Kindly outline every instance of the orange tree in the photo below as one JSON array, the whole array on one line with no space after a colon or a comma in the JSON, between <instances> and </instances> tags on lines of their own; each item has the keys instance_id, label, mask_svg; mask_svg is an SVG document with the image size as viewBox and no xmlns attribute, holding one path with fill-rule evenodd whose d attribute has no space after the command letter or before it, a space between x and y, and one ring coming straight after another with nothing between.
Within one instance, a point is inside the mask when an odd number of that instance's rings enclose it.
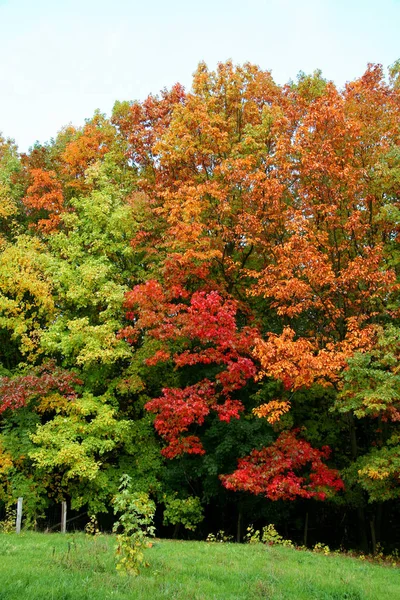
<instances>
[{"instance_id":1,"label":"orange tree","mask_svg":"<svg viewBox=\"0 0 400 600\"><path fill-rule=\"evenodd\" d=\"M153 121L145 120L136 105L125 107L125 127L131 118L132 137L142 151L134 155L151 218L133 243L153 245L152 223L157 223L158 264L149 269L149 278L157 280L158 300L139 287L128 296L135 340L157 337L158 345L152 361L168 361L182 375L178 387L147 404L157 414L156 425L169 444L177 420L176 403L190 413L192 385L203 385L199 372L196 384L185 385L188 363L180 357L190 345L191 366L204 362L204 340L195 336L188 325L193 301L217 293L222 303L236 302L235 323L239 331L251 325L253 334L247 345L257 369L258 388L247 379L253 390L243 395L257 399L256 415L266 417L272 428L297 431L300 443L303 436L321 446L326 435L336 444L347 430L349 445L341 444L341 462L354 461L362 449L364 432L350 409L340 421L328 411L335 408L335 396L342 386L342 372L355 352L366 352L375 346L378 324L397 318L397 285L394 243L399 232L396 218L398 186L397 176L399 98L397 88L385 82L381 68L370 66L365 74L341 92L319 75L300 76L296 84L278 87L269 74L251 65L236 68L228 62L211 73L202 63L195 74L192 91L171 101L167 111L152 114ZM196 426L195 444L204 421L204 405L210 408L215 400L215 382L220 373L220 366L211 388L204 391L198 414L189 418L184 428L193 442L192 425ZM307 388L320 405L304 406ZM160 306L157 316L148 317L151 300ZM309 418L312 412L323 413L321 425ZM149 99L152 107L172 98L166 92L162 100ZM181 429L177 428L174 440L182 450ZM169 348L172 338L182 346ZM159 334L165 324L169 333ZM194 451L188 440L185 450ZM207 343L218 344L216 336ZM245 489L238 481L236 489Z\"/></svg>"},{"instance_id":2,"label":"orange tree","mask_svg":"<svg viewBox=\"0 0 400 600\"><path fill-rule=\"evenodd\" d=\"M151 217L133 244L158 244L157 260L148 271L149 281L126 296L133 324L129 334L138 344L157 339L149 364L165 362L179 374L176 387L166 388L146 406L156 414L155 427L168 443L164 454L203 453L202 434L207 438L207 417L212 409L227 419L253 412L280 435L270 447L254 451L224 483L233 490L248 490L275 498L284 497L286 492L269 494L265 487L256 487L257 476L268 480L274 457L281 455L283 440L292 454L308 448L309 461L288 464L280 479L302 481L297 495L324 495L323 477L311 474L320 484L314 493L300 471L329 453L306 446L310 441L321 447L327 437L337 446L338 466L346 466L366 450L365 430L371 426L356 422L353 410L343 411L343 418L332 414L348 360L357 352L369 352L376 344L378 325L397 318L397 285L394 242L399 230L394 214L398 204L398 178L393 177L398 157L399 94L395 86L386 83L380 67L370 66L364 75L341 91L317 74L299 77L296 84L278 87L269 73L249 64L237 68L227 62L211 73L203 63L195 73L191 92L185 94L178 88L158 99L151 97L142 105L125 105L115 117L126 137L136 147L135 160ZM237 369L238 378L227 400L222 379L242 361L252 367ZM332 471L325 479L327 491L342 487ZM230 312L230 334L223 333L227 306ZM222 409L227 401L240 402L232 412ZM243 480L243 464L252 475ZM344 434L349 443L339 443Z\"/></svg>"}]
</instances>

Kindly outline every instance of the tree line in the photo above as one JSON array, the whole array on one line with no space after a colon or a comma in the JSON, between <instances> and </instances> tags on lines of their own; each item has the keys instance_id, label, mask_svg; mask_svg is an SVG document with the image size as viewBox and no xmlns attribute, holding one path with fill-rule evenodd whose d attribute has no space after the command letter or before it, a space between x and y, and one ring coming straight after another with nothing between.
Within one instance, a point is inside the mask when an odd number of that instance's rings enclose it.
<instances>
[{"instance_id":1,"label":"tree line","mask_svg":"<svg viewBox=\"0 0 400 600\"><path fill-rule=\"evenodd\" d=\"M201 536L222 527L240 541L249 523L274 523L289 537L374 549L377 542L393 546L398 531L400 384L399 274L400 188L400 63L393 64L387 78L380 65L369 65L365 73L340 90L318 72L278 86L269 72L250 64L236 66L227 61L211 72L203 62L197 67L190 92L178 84L140 102L116 102L110 119L98 112L80 128L67 126L50 141L20 154L13 141L0 138L0 504L5 512L22 495L29 525L40 525L51 507L64 500L92 515L109 514L122 474L130 475L136 491L148 493L157 504L159 531Z\"/></svg>"}]
</instances>

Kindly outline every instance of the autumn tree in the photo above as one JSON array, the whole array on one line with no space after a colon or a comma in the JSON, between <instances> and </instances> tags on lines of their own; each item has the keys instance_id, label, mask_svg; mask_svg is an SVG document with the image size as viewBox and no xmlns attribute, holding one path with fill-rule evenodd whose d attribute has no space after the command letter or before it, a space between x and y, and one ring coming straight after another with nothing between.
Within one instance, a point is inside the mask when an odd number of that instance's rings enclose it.
<instances>
[{"instance_id":1,"label":"autumn tree","mask_svg":"<svg viewBox=\"0 0 400 600\"><path fill-rule=\"evenodd\" d=\"M272 380L282 383L276 396L261 404L255 413L269 422L277 431L303 425L296 399L307 389L326 388L324 407L332 428L348 433L349 442L360 434L350 411L337 426L328 412L343 384L342 374L353 354L373 349L379 325L396 317L397 279L394 242L399 234L396 219L398 184L395 179L399 107L397 90L385 81L381 67L370 66L365 74L340 92L317 72L312 76L301 75L296 83L279 88L268 73L250 65L235 68L229 61L212 73L202 64L194 75L192 90L173 108L167 128L157 138L146 137L147 157L151 155L151 173L139 153L135 158L145 180L143 187L152 200L153 218L162 220L164 258L158 265L159 302L173 298L176 289L188 306L198 293L218 293L226 303L236 300L242 324L253 326L252 357L260 390ZM140 300L132 314L136 328L142 325L150 336L168 326L173 330L180 310L181 299L147 325L148 305ZM177 394L167 392L147 405L159 413L155 420L166 439L175 426ZM191 413L191 390L181 383L178 404ZM170 360L167 333L152 360ZM309 434L321 448L323 441L303 428L297 436L299 449ZM204 424L204 415L199 416L205 401L195 397L200 413L189 418L187 423ZM188 339L183 324L179 323L181 341ZM128 302L142 292L137 288ZM197 346L199 361L203 351ZM162 417L170 410L169 420Z\"/></svg>"}]
</instances>

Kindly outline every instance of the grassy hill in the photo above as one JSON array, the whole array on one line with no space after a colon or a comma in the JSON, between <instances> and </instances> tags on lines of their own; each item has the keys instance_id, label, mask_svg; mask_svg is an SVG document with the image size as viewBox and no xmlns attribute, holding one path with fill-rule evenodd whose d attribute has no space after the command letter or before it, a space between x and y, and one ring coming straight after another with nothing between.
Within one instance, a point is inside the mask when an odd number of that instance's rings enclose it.
<instances>
[{"instance_id":1,"label":"grassy hill","mask_svg":"<svg viewBox=\"0 0 400 600\"><path fill-rule=\"evenodd\" d=\"M395 600L400 597L400 571L396 568L371 564L365 561L339 556L328 556L287 548L266 546L159 540L146 552L150 565L137 577L122 575L116 572L113 552L114 540L112 536L89 537L82 534L65 535L57 534L22 533L22 535L0 534L0 600L83 600L128 599L237 600L241 599L352 600Z\"/></svg>"}]
</instances>

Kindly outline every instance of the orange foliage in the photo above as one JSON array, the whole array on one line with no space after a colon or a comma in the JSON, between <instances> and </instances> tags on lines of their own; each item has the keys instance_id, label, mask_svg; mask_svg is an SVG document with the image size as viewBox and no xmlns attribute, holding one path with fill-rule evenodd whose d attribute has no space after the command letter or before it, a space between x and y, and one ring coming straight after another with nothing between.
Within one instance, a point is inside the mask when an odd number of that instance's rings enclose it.
<instances>
[{"instance_id":1,"label":"orange foliage","mask_svg":"<svg viewBox=\"0 0 400 600\"><path fill-rule=\"evenodd\" d=\"M46 171L42 169L33 169L29 172L32 179L32 184L28 187L26 195L23 202L27 208L29 213L35 216L36 221L34 227L43 232L49 233L57 229L61 220L60 216L64 209L64 200L61 186L54 171Z\"/></svg>"},{"instance_id":2,"label":"orange foliage","mask_svg":"<svg viewBox=\"0 0 400 600\"><path fill-rule=\"evenodd\" d=\"M257 339L254 352L262 367L258 375L259 379L266 376L281 380L285 383L285 387L295 390L304 386L309 388L313 383L318 383L324 386L338 384L341 373L345 367L347 360L357 351L364 351L371 348L374 338L375 328L371 326L360 328L358 323L353 319L348 325L348 331L344 340L336 343L326 342L322 347L317 338L301 338L295 339L295 331L289 327L285 327L282 335L270 334L267 340Z\"/></svg>"},{"instance_id":3,"label":"orange foliage","mask_svg":"<svg viewBox=\"0 0 400 600\"><path fill-rule=\"evenodd\" d=\"M389 202L398 207L398 183L385 172L388 153L400 144L399 128L400 108L398 92L386 83L380 66L370 66L364 75L341 91L317 76L300 81L297 85L278 87L269 73L249 64L236 68L229 61L211 72L202 63L194 76L192 92L184 94L179 85L160 99L151 96L143 105L135 104L118 116L116 123L131 145L131 156L143 175L141 185L151 199L148 208L161 225L157 231L165 256L161 268L164 285L217 290L234 296L245 316L251 316L253 303L263 301L266 312L272 309L283 329L282 335L267 335L256 342L255 355L262 367L260 375L282 379L290 390L314 384L337 385L342 371L353 352L370 348L376 334L372 324L377 316L393 315L390 302L399 289L386 242L398 240L399 228L384 206ZM148 233L139 231L140 241ZM149 235L149 247L155 239Z\"/></svg>"},{"instance_id":4,"label":"orange foliage","mask_svg":"<svg viewBox=\"0 0 400 600\"><path fill-rule=\"evenodd\" d=\"M279 421L282 415L286 413L290 410L290 403L287 401L281 401L273 400L269 402L264 404L263 404L258 407L253 409L253 413L260 418L266 418L270 424L274 424Z\"/></svg>"},{"instance_id":5,"label":"orange foliage","mask_svg":"<svg viewBox=\"0 0 400 600\"><path fill-rule=\"evenodd\" d=\"M110 149L115 134L114 130L104 118L99 115L95 115L93 119L85 125L82 131L72 140L67 145L61 157L64 164L64 174L67 178L67 186L82 191L88 191L88 185L85 179L85 172L89 166L105 156Z\"/></svg>"}]
</instances>

